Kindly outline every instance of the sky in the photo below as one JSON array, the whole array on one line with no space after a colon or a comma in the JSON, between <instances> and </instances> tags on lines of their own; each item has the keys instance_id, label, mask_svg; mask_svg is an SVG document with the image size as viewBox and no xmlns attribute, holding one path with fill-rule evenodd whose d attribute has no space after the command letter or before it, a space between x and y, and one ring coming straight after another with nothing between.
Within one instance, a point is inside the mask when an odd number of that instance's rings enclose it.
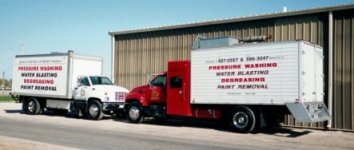
<instances>
[{"instance_id":1,"label":"sky","mask_svg":"<svg viewBox=\"0 0 354 150\"><path fill-rule=\"evenodd\" d=\"M111 38L108 32L113 31L122 31L134 29L198 22L261 14L281 12L285 6L289 11L345 4L353 4L354 0L0 0L0 78L5 71L5 78L8 79L12 78L12 62L15 55L28 54L47 54L53 52L66 52L73 49L75 53L95 56L103 58L104 64L103 75L110 77L111 69Z\"/></svg>"}]
</instances>

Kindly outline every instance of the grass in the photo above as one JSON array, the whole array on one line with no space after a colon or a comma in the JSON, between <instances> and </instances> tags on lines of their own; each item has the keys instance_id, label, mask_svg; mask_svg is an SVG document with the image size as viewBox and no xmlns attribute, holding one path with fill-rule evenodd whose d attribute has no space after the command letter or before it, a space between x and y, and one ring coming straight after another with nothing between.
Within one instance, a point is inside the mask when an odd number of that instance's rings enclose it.
<instances>
[{"instance_id":1,"label":"grass","mask_svg":"<svg viewBox=\"0 0 354 150\"><path fill-rule=\"evenodd\" d=\"M0 102L13 102L14 101L11 96L5 96L1 95L0 98Z\"/></svg>"}]
</instances>

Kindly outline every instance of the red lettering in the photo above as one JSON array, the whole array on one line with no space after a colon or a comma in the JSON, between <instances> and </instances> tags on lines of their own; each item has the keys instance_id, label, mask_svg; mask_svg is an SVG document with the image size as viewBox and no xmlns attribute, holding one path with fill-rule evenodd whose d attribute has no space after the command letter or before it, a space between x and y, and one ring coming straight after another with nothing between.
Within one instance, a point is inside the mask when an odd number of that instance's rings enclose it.
<instances>
[{"instance_id":1,"label":"red lettering","mask_svg":"<svg viewBox=\"0 0 354 150\"><path fill-rule=\"evenodd\" d=\"M263 77L256 77L254 78L222 78L221 81L222 83L226 83L231 82L229 83L242 82L265 82L265 78Z\"/></svg>"},{"instance_id":2,"label":"red lettering","mask_svg":"<svg viewBox=\"0 0 354 150\"><path fill-rule=\"evenodd\" d=\"M210 66L209 65L208 70L220 70L235 69L240 69L241 67L241 65L219 65L217 66Z\"/></svg>"},{"instance_id":3,"label":"red lettering","mask_svg":"<svg viewBox=\"0 0 354 150\"><path fill-rule=\"evenodd\" d=\"M54 80L52 79L24 79L24 81L22 82L29 84L54 84Z\"/></svg>"},{"instance_id":4,"label":"red lettering","mask_svg":"<svg viewBox=\"0 0 354 150\"><path fill-rule=\"evenodd\" d=\"M244 67L247 68L264 68L277 67L277 63L260 63L258 64L245 64Z\"/></svg>"},{"instance_id":5,"label":"red lettering","mask_svg":"<svg viewBox=\"0 0 354 150\"><path fill-rule=\"evenodd\" d=\"M19 66L18 69L20 71L38 71L38 67L36 66Z\"/></svg>"},{"instance_id":6,"label":"red lettering","mask_svg":"<svg viewBox=\"0 0 354 150\"><path fill-rule=\"evenodd\" d=\"M62 66L42 66L41 65L40 70L45 71L61 71L63 69Z\"/></svg>"}]
</instances>

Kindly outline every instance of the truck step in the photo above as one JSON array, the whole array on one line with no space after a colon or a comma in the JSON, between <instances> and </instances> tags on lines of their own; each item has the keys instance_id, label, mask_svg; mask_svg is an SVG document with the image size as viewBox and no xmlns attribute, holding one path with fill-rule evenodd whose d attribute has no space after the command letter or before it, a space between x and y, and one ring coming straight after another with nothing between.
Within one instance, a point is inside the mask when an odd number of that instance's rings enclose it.
<instances>
[{"instance_id":1,"label":"truck step","mask_svg":"<svg viewBox=\"0 0 354 150\"><path fill-rule=\"evenodd\" d=\"M295 117L296 121L307 123L314 122L318 122L331 120L331 116L330 116L328 111L324 103L322 102L305 102L301 103L286 103L286 105L289 110L294 117Z\"/></svg>"}]
</instances>

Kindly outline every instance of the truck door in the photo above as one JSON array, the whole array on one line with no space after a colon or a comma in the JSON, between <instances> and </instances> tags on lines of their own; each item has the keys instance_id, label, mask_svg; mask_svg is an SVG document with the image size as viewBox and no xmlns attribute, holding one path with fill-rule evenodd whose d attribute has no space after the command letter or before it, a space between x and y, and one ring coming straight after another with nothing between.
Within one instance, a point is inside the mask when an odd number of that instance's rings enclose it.
<instances>
[{"instance_id":1,"label":"truck door","mask_svg":"<svg viewBox=\"0 0 354 150\"><path fill-rule=\"evenodd\" d=\"M82 77L78 79L77 87L75 87L74 98L76 100L86 100L86 98L89 93L88 94L89 90L88 91L90 84L88 77L84 76L86 77Z\"/></svg>"},{"instance_id":2,"label":"truck door","mask_svg":"<svg viewBox=\"0 0 354 150\"><path fill-rule=\"evenodd\" d=\"M166 74L162 74L155 77L150 83L150 91L151 97L150 95L149 103L165 103L166 101Z\"/></svg>"},{"instance_id":3,"label":"truck door","mask_svg":"<svg viewBox=\"0 0 354 150\"><path fill-rule=\"evenodd\" d=\"M190 102L190 62L188 61L172 61L168 63L167 84L167 115L184 116L191 116L192 112Z\"/></svg>"}]
</instances>

